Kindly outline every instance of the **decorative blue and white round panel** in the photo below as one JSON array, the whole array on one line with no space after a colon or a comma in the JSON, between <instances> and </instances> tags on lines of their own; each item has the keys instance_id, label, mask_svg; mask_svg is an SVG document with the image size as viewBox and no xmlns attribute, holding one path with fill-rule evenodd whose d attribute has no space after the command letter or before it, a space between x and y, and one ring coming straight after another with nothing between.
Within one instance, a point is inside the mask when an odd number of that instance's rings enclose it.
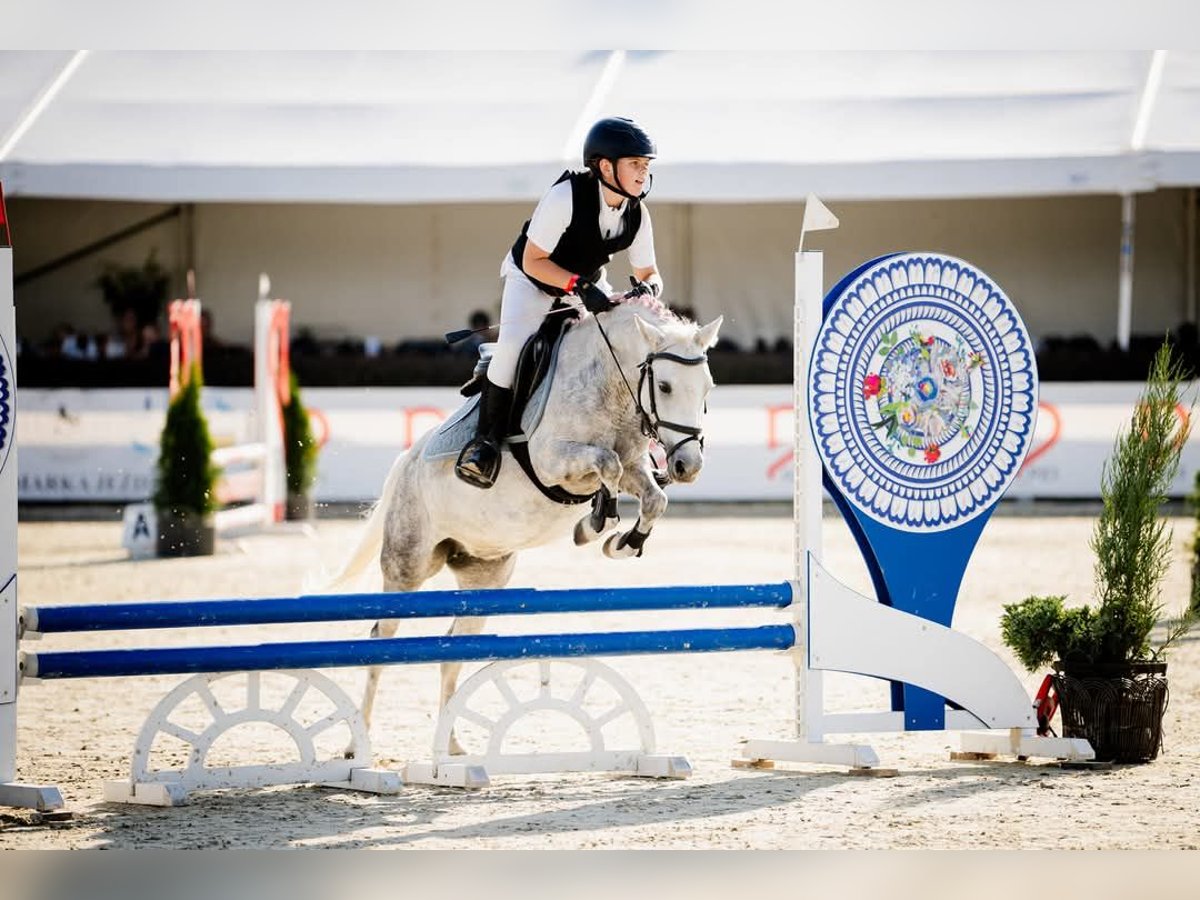
<instances>
[{"instance_id":1,"label":"decorative blue and white round panel","mask_svg":"<svg viewBox=\"0 0 1200 900\"><path fill-rule=\"evenodd\" d=\"M835 485L850 503L876 521L910 531L940 531L965 523L993 505L1015 477L1030 446L1036 421L1037 377L1033 351L1021 319L1006 295L982 272L959 259L930 253L909 253L880 258L851 274L826 298L825 311L809 370L810 424L821 457Z\"/></svg>"}]
</instances>

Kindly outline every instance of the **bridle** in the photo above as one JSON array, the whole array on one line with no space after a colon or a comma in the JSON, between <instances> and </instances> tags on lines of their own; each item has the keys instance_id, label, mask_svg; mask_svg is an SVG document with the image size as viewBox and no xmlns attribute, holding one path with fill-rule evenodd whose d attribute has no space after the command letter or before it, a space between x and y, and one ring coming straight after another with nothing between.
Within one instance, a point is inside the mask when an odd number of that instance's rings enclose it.
<instances>
[{"instance_id":1,"label":"bridle","mask_svg":"<svg viewBox=\"0 0 1200 900\"><path fill-rule=\"evenodd\" d=\"M598 317L595 317L598 328L639 415L641 432L644 436L652 438L666 449L667 445L660 435L660 429L667 429L685 435L683 439L670 446L664 453L668 462L675 452L691 441L697 441L703 451L704 439L701 428L664 420L659 416L657 408L657 386L653 365L654 361L663 360L689 366L701 365L707 362L707 353L694 357L683 357L669 352L649 352L639 365L640 371L636 395L626 378L614 349ZM650 411L647 411L641 400L643 387L649 384ZM671 470L668 463L667 471Z\"/></svg>"}]
</instances>

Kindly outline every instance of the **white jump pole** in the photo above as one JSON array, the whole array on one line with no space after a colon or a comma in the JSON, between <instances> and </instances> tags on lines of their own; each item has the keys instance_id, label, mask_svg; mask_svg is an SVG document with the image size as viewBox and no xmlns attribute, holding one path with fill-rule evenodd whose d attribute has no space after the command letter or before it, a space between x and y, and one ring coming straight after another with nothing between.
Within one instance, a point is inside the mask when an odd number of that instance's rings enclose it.
<instances>
[{"instance_id":1,"label":"white jump pole","mask_svg":"<svg viewBox=\"0 0 1200 900\"><path fill-rule=\"evenodd\" d=\"M286 494L286 460L284 442L283 408L289 402L289 335L290 303L282 300L258 300L255 312L255 373L254 377L258 438L265 450L263 469L263 502L267 508L268 522L281 522L285 516Z\"/></svg>"},{"instance_id":2,"label":"white jump pole","mask_svg":"<svg viewBox=\"0 0 1200 900\"><path fill-rule=\"evenodd\" d=\"M0 187L0 805L32 808L44 811L62 808L63 801L56 787L16 783L17 713L18 676L17 671L18 619L17 584L17 454L15 429L16 395L15 349L16 345L12 250L2 191Z\"/></svg>"}]
</instances>

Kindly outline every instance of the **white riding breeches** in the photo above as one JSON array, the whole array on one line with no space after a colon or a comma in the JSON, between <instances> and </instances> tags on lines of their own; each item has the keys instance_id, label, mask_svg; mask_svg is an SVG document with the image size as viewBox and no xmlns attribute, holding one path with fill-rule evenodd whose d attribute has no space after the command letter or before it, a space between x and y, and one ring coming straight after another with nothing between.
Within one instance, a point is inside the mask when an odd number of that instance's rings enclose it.
<instances>
[{"instance_id":1,"label":"white riding breeches","mask_svg":"<svg viewBox=\"0 0 1200 900\"><path fill-rule=\"evenodd\" d=\"M480 345L480 356L485 359L490 355L487 371L488 380L498 387L505 388L512 387L520 354L528 338L537 332L554 299L542 291L519 270L514 266L505 268L504 286L501 302L499 332L497 342ZM602 280L597 285L607 293L612 291L606 281Z\"/></svg>"}]
</instances>

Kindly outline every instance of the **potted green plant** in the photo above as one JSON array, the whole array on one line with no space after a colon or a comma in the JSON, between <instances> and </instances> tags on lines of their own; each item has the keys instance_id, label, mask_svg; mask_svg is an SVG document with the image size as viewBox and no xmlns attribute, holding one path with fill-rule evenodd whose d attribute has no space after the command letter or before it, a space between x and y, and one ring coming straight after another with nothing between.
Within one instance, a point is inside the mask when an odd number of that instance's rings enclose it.
<instances>
[{"instance_id":1,"label":"potted green plant","mask_svg":"<svg viewBox=\"0 0 1200 900\"><path fill-rule=\"evenodd\" d=\"M313 517L313 505L311 491L316 479L319 447L312 430L309 413L302 400L297 376L294 371L290 373L289 400L283 411L287 492L286 515L287 520L306 520Z\"/></svg>"},{"instance_id":2,"label":"potted green plant","mask_svg":"<svg viewBox=\"0 0 1200 900\"><path fill-rule=\"evenodd\" d=\"M109 262L105 263L95 284L99 289L114 318L119 320L127 310L133 311L138 327L158 321L168 296L171 275L158 263L156 251L152 250L145 261L139 267Z\"/></svg>"},{"instance_id":3,"label":"potted green plant","mask_svg":"<svg viewBox=\"0 0 1200 900\"><path fill-rule=\"evenodd\" d=\"M1191 625L1195 616L1190 610L1170 624L1163 640L1155 645L1150 637L1164 610L1160 586L1172 558L1171 531L1162 510L1190 430L1190 416L1180 416L1184 376L1167 343L1155 355L1150 374L1127 428L1119 433L1101 477L1102 507L1089 544L1095 556L1096 606L1067 607L1064 596L1036 596L1005 606L1001 622L1003 640L1030 672L1051 664L1064 736L1088 738L1100 760L1143 762L1155 759L1160 748L1167 693L1165 652Z\"/></svg>"},{"instance_id":4,"label":"potted green plant","mask_svg":"<svg viewBox=\"0 0 1200 900\"><path fill-rule=\"evenodd\" d=\"M161 437L155 490L153 498L158 524L157 555L170 557L212 554L214 547L214 528L211 514L216 508L215 486L221 470L210 461L213 446L206 419L200 405L201 375L199 366L194 366L190 377L170 403Z\"/></svg>"}]
</instances>

